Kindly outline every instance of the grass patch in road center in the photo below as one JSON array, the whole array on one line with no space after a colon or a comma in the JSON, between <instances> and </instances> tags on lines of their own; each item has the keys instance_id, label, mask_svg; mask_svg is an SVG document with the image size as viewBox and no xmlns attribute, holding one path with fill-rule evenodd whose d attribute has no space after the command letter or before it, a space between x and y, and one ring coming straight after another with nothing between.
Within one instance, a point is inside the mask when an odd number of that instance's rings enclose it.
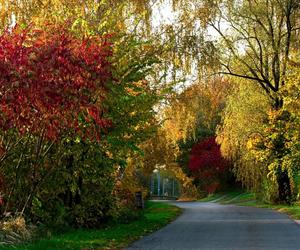
<instances>
[{"instance_id":1,"label":"grass patch in road center","mask_svg":"<svg viewBox=\"0 0 300 250\"><path fill-rule=\"evenodd\" d=\"M142 236L157 230L164 226L174 219L181 213L181 209L175 206L165 203L147 201L145 210L141 218L128 224L113 224L104 229L77 229L58 235L54 235L48 238L38 240L38 241L29 244L7 247L0 247L0 249L29 250L71 250L87 250L116 249L120 249L127 246L132 242L138 239Z\"/></svg>"}]
</instances>

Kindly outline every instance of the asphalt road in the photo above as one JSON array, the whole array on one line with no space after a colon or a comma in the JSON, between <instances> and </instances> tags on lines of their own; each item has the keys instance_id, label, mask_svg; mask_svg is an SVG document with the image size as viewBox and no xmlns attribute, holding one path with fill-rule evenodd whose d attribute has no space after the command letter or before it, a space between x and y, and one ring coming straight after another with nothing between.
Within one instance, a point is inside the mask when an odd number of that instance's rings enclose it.
<instances>
[{"instance_id":1,"label":"asphalt road","mask_svg":"<svg viewBox=\"0 0 300 250\"><path fill-rule=\"evenodd\" d=\"M281 249L300 250L300 226L283 214L267 209L229 205L221 205L216 203L190 202L181 203L175 202L177 206L184 208L183 214L176 220L162 229L133 243L127 250L144 250L153 249L160 250L179 249L183 250L188 249L229 249L237 250L242 249L266 249L271 250Z\"/></svg>"}]
</instances>

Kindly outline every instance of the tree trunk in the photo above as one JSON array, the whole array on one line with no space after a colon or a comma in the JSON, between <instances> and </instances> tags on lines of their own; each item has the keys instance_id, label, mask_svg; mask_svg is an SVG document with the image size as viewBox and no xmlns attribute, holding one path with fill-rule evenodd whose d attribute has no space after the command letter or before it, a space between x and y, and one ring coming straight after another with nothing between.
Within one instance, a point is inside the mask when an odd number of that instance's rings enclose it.
<instances>
[{"instance_id":1,"label":"tree trunk","mask_svg":"<svg viewBox=\"0 0 300 250\"><path fill-rule=\"evenodd\" d=\"M286 170L282 171L281 167L280 167L277 173L278 194L279 202L280 203L282 203L291 204L292 198L291 188L290 181L288 174Z\"/></svg>"},{"instance_id":2,"label":"tree trunk","mask_svg":"<svg viewBox=\"0 0 300 250\"><path fill-rule=\"evenodd\" d=\"M292 195L290 182L290 178L288 174L287 170L282 170L282 168L283 167L279 166L276 176L278 187L278 195L279 203L282 203L291 204L292 199ZM273 109L279 110L283 108L283 99L279 96L277 96L274 101L273 107L275 108ZM282 154L278 154L280 155L277 157L281 158L283 156L279 156ZM281 146L278 150L280 151L281 150ZM281 133L285 133L283 132L281 131Z\"/></svg>"}]
</instances>

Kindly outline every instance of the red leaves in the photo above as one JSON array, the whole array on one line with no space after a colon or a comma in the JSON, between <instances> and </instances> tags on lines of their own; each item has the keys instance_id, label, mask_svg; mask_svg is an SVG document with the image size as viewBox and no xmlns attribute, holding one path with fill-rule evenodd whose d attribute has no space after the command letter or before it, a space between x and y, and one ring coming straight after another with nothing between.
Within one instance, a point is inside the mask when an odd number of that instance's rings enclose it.
<instances>
[{"instance_id":1,"label":"red leaves","mask_svg":"<svg viewBox=\"0 0 300 250\"><path fill-rule=\"evenodd\" d=\"M11 32L6 31L0 37L0 127L5 130L15 127L22 133L40 134L43 130L48 139L55 140L65 131L77 129L85 127L84 123L94 121L89 127L89 131L83 131L93 138L100 137L101 130L110 123L102 118L100 106L105 94L105 84L112 79L109 57L112 55L111 46L106 37L93 37L83 40L77 38L65 29L56 27L53 33L30 29L26 30L15 29ZM86 118L77 122L80 116Z\"/></svg>"},{"instance_id":2,"label":"red leaves","mask_svg":"<svg viewBox=\"0 0 300 250\"><path fill-rule=\"evenodd\" d=\"M218 171L222 171L226 168L227 164L226 162L221 155L219 144L218 146L215 141L215 137L211 137L193 146L190 156L190 160L189 165L190 170L194 172L196 171L213 168Z\"/></svg>"},{"instance_id":3,"label":"red leaves","mask_svg":"<svg viewBox=\"0 0 300 250\"><path fill-rule=\"evenodd\" d=\"M215 137L211 137L206 139L199 143L194 145L190 154L189 168L196 177L198 179L205 183L204 187L209 193L215 190L218 186L218 180L216 183L216 180L220 174L224 173L228 168L228 164L222 156L220 151L220 147L215 141Z\"/></svg>"}]
</instances>

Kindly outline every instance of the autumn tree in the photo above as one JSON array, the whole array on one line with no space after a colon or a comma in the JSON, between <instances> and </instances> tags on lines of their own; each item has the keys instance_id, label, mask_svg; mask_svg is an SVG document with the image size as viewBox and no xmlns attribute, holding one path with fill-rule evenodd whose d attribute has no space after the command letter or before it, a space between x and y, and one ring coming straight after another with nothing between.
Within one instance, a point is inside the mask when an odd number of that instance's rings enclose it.
<instances>
[{"instance_id":1,"label":"autumn tree","mask_svg":"<svg viewBox=\"0 0 300 250\"><path fill-rule=\"evenodd\" d=\"M226 173L228 170L229 165L227 161L221 156L220 146L215 142L215 137L211 137L201 141L193 146L190 153L189 161L188 166L190 170L195 177L198 183L200 189L205 191L208 193L213 193L220 188L222 182L226 181Z\"/></svg>"},{"instance_id":2,"label":"autumn tree","mask_svg":"<svg viewBox=\"0 0 300 250\"><path fill-rule=\"evenodd\" d=\"M210 20L208 23L219 35L225 51L224 58L221 57L220 63L224 69L222 73L237 77L251 80L261 86L265 91L274 101L274 107L278 108L282 106L282 101L278 92L283 85L284 87L290 53L293 47L293 42L297 38L298 32L297 13L299 13L299 5L298 1L292 0L286 0L282 1L258 1L254 2L248 1L237 2L233 1L225 1L216 7L215 18Z\"/></svg>"},{"instance_id":3,"label":"autumn tree","mask_svg":"<svg viewBox=\"0 0 300 250\"><path fill-rule=\"evenodd\" d=\"M151 73L152 66L158 62L151 50L150 43L137 41L134 37L124 37L119 34L102 36L92 35L80 37L76 31L70 31L58 24L46 24L44 30L37 29L33 25L26 29L18 28L4 32L1 36L1 48L2 64L0 68L2 72L0 81L1 86L1 165L3 169L5 187L1 191L5 204L4 213L13 210L31 215L31 219L54 223L69 223L84 226L94 226L107 219L108 215L116 204L116 198L112 196L115 182L126 166L128 157L134 152L139 152L139 144L148 139L155 129L153 105L159 100L159 92L144 78ZM90 188L100 190L95 193L88 192Z\"/></svg>"},{"instance_id":4,"label":"autumn tree","mask_svg":"<svg viewBox=\"0 0 300 250\"><path fill-rule=\"evenodd\" d=\"M31 0L27 1L23 0L13 2L6 0L0 0L1 22L1 29L16 23L24 25L27 25L32 22L39 26L43 26L46 22L53 23L57 23L64 22L68 20L72 20L72 28L82 32L84 34L97 31L101 33L104 32L111 31L119 32L127 28L127 23L130 18L137 20L136 26L138 25L138 21L147 15L149 5L147 1L110 0L98 1L88 0L83 2L79 0L72 1L68 0L64 1L60 0L52 0L48 1L44 0L39 1Z\"/></svg>"},{"instance_id":5,"label":"autumn tree","mask_svg":"<svg viewBox=\"0 0 300 250\"><path fill-rule=\"evenodd\" d=\"M226 1L217 7L216 18L211 20L209 23L218 33L221 38L222 43L226 53L224 59L220 58L220 63L224 70L220 73L231 75L231 76L249 80L253 83L257 84L266 92L267 96L273 100L272 105L273 109L281 109L283 104L283 99L280 92L281 88L285 85L288 71L288 63L291 52L294 47L294 42L297 37L298 22L297 15L299 11L299 5L297 1L289 0L285 1L259 1L254 4L250 1L243 1L239 3L230 1ZM290 192L289 188L285 188L290 184L288 173L278 165L278 193L283 201L289 200ZM286 198L283 198L283 190L286 190ZM279 159L282 156L278 155ZM223 9L227 11L220 11Z\"/></svg>"},{"instance_id":6,"label":"autumn tree","mask_svg":"<svg viewBox=\"0 0 300 250\"><path fill-rule=\"evenodd\" d=\"M267 171L266 167L256 161L254 156L249 151L247 148L249 146L248 141L254 136L262 133L265 122L268 118L268 112L271 107L271 102L266 93L258 86L253 84L247 80L239 80L233 82L232 92L228 95L225 108L224 108L221 121L217 128L217 141L221 146L222 155L232 164L234 172L238 180L247 188L259 193L263 190L263 179L267 176Z\"/></svg>"},{"instance_id":7,"label":"autumn tree","mask_svg":"<svg viewBox=\"0 0 300 250\"><path fill-rule=\"evenodd\" d=\"M182 140L184 141L190 138L197 139L196 136L201 130L209 135L213 135L216 127L219 122L221 115L221 111L224 106L225 98L230 89L230 84L226 78L216 77L205 81L196 82L186 88L180 93L175 94L169 99L170 103L163 112L162 119L165 119L165 127L168 131L168 137L174 142Z\"/></svg>"},{"instance_id":8,"label":"autumn tree","mask_svg":"<svg viewBox=\"0 0 300 250\"><path fill-rule=\"evenodd\" d=\"M283 107L279 110L270 110L268 113L268 124L265 125L261 133L254 135L248 142L250 151L258 162L267 166L268 170L269 186L274 186L273 190L278 190L278 192L268 192L272 201L291 203L296 199L299 193L299 167L299 145L298 141L299 137L299 115L297 111L297 108L299 104L298 98L299 90L299 79L298 75L299 71L299 66L296 65L290 66L293 70L286 79L286 83L281 92L283 99ZM285 185L282 189L278 189L279 183L283 180L278 180L278 178L287 178L286 176L279 173L283 171L287 173L289 178L284 181Z\"/></svg>"},{"instance_id":9,"label":"autumn tree","mask_svg":"<svg viewBox=\"0 0 300 250\"><path fill-rule=\"evenodd\" d=\"M34 29L16 29L3 33L0 38L1 76L0 81L1 87L1 167L4 174L4 181L8 187L4 197L6 204L5 212L15 206L15 210L22 213L31 205L42 185L46 183L58 166L55 162L59 162L62 158L55 159L51 158L61 150L63 145L78 137L85 141L97 142L106 129L110 126L111 121L102 117L104 110L102 104L106 86L112 80L111 65L108 58L112 56L111 45L105 37L98 36L83 40L77 39L64 28L57 27L58 33L50 33Z\"/></svg>"}]
</instances>

